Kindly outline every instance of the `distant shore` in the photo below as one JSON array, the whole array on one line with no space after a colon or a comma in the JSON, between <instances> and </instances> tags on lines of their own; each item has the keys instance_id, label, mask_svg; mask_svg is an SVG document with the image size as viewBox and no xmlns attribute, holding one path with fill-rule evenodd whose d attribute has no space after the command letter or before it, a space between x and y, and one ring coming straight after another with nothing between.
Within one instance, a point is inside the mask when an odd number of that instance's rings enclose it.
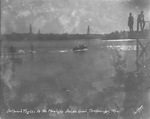
<instances>
[{"instance_id":1,"label":"distant shore","mask_svg":"<svg viewBox=\"0 0 150 119\"><path fill-rule=\"evenodd\" d=\"M122 39L135 39L137 38L142 39L146 39L150 38L150 30L145 30L137 33L136 31L131 32L127 31L123 31L119 32L117 31L107 34L66 34L68 33L62 34L51 34L53 33L47 34L39 34L23 33L19 33L3 34L2 36L2 40L13 41L51 41L55 40L53 41L59 40L57 41L62 40L60 41L65 40L90 40L94 39L107 40L111 40L115 39L113 40Z\"/></svg>"}]
</instances>

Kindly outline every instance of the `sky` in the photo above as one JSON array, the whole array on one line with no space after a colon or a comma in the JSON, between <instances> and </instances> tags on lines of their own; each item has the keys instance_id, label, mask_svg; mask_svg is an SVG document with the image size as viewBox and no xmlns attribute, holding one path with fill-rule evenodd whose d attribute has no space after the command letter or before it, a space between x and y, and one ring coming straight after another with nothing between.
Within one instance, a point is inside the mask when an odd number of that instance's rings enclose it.
<instances>
[{"instance_id":1,"label":"sky","mask_svg":"<svg viewBox=\"0 0 150 119\"><path fill-rule=\"evenodd\" d=\"M77 33L82 34L87 33L87 28L89 24L90 27L90 32L93 33L100 33L100 34L113 32L114 31L119 31L128 30L127 22L128 20L129 12L132 12L134 17L135 22L134 23L134 28L136 28L136 22L137 16L140 12L142 9L144 12L146 21L150 20L150 0L1 0L2 2L2 25L1 29L2 33L11 33L15 32L20 33L25 33L29 32L29 28L30 24L32 25L33 33L37 33L39 28L42 34L43 33L68 33L75 34Z\"/></svg>"}]
</instances>

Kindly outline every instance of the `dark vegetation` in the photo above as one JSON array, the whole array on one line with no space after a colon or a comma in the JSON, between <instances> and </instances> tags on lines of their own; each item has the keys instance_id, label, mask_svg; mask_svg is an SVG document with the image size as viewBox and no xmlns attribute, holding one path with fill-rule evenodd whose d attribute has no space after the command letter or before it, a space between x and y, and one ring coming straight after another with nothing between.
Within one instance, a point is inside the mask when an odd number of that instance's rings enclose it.
<instances>
[{"instance_id":1,"label":"dark vegetation","mask_svg":"<svg viewBox=\"0 0 150 119\"><path fill-rule=\"evenodd\" d=\"M32 41L36 40L41 41L60 40L66 40L83 39L100 39L104 40L121 39L126 39L130 38L134 39L137 38L137 32L135 31L131 32L125 31L117 31L107 34L66 34L68 33L62 34L52 34L54 33L46 34L35 34L23 33L25 34L17 33L7 34L3 34L3 38L4 40L13 41L25 41L25 40L29 41L34 40ZM139 33L138 37L142 39L147 39L149 36L150 31L149 30L145 30L140 32Z\"/></svg>"}]
</instances>

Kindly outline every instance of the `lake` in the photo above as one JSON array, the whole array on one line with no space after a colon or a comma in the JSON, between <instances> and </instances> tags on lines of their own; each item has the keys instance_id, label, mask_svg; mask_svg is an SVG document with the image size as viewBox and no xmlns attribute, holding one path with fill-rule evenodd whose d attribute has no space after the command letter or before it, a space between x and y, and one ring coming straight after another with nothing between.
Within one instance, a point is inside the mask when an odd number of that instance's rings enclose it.
<instances>
[{"instance_id":1,"label":"lake","mask_svg":"<svg viewBox=\"0 0 150 119\"><path fill-rule=\"evenodd\" d=\"M121 57L120 61L125 61L125 72L131 72L136 70L136 44L134 40L128 41L104 41L97 39L92 40L76 40L56 41L40 42L36 41L28 42L3 42L3 51L7 52L7 47L12 45L16 47L20 50L25 51L20 53L20 57L22 58L22 63L16 63L10 62L6 69L7 77L4 73L4 80L6 87L4 91L4 99L6 104L9 108L18 110L21 109L30 109L34 110L41 109L47 109L54 108L54 104L58 109L78 109L82 108L86 109L92 106L96 104L103 105L103 100L99 97L105 97L106 103L105 107L108 107L108 109L115 109L121 111L124 101L126 95L124 91L120 91L115 93L109 97L101 96L105 90L116 87L118 84L115 83L114 80L116 73L113 63L118 60L118 57ZM88 46L88 50L83 52L75 52L71 50L78 45L83 44ZM35 52L30 54L31 47L32 43ZM149 60L149 55L146 56L146 62L150 61ZM55 118L67 118L63 115ZM51 116L50 114L47 114L47 118ZM146 44L144 40L142 43ZM147 50L149 51L149 47ZM119 105L116 107L115 105Z\"/></svg>"}]
</instances>

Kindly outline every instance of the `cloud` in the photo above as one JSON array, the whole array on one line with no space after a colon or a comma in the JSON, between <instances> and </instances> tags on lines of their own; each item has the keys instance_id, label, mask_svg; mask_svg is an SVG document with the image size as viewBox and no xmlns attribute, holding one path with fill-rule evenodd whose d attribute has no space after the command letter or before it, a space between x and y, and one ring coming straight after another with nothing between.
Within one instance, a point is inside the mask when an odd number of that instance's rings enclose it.
<instances>
[{"instance_id":1,"label":"cloud","mask_svg":"<svg viewBox=\"0 0 150 119\"><path fill-rule=\"evenodd\" d=\"M77 16L75 16L75 13L72 13L73 15L69 17L64 15L59 18L59 20L61 24L63 27L64 31L63 32L67 33L71 33L72 31L76 29L76 26L77 28L80 22L80 18Z\"/></svg>"},{"instance_id":2,"label":"cloud","mask_svg":"<svg viewBox=\"0 0 150 119\"><path fill-rule=\"evenodd\" d=\"M3 22L4 24L12 21L22 23L20 24L16 23L15 26L16 25L16 29L14 29L15 27L11 28L12 26L8 25L4 25L2 24L4 32L14 32L14 30L18 30L15 32L23 32L28 30L28 27L26 27L27 22L28 24L34 22L34 26L37 30L37 27L43 27L43 32L47 33L48 32L64 33L62 32L75 33L79 32L81 33L85 33L85 29L86 29L88 24L89 25L93 28L93 33L106 33L118 30L124 30L128 29L127 23L128 13L132 11L133 11L137 14L138 13L140 9L144 9L146 14L145 17L149 18L148 15L147 11L149 7L149 0L91 0L78 0L74 1L66 0L57 0L53 1L49 0L43 0L39 1L33 0L25 0L21 1L17 0L12 0L14 1L4 1L6 2L3 6L2 11L4 11L10 15L9 19L5 19L5 23ZM52 26L57 28L50 28L47 27L47 22ZM2 17L4 18L7 16L3 14L2 13ZM45 18L40 18L43 16ZM18 18L16 17L19 16Z\"/></svg>"},{"instance_id":3,"label":"cloud","mask_svg":"<svg viewBox=\"0 0 150 119\"><path fill-rule=\"evenodd\" d=\"M20 11L18 14L19 17L26 17L30 15L32 13L28 10L24 10L26 11Z\"/></svg>"},{"instance_id":4,"label":"cloud","mask_svg":"<svg viewBox=\"0 0 150 119\"><path fill-rule=\"evenodd\" d=\"M37 30L43 28L46 23L47 23L47 19L46 19L42 16L39 17L33 21L33 28L35 28Z\"/></svg>"},{"instance_id":5,"label":"cloud","mask_svg":"<svg viewBox=\"0 0 150 119\"><path fill-rule=\"evenodd\" d=\"M62 26L67 27L67 26L70 22L71 18L67 17L69 16L62 15L64 16L59 17L59 20L62 25Z\"/></svg>"}]
</instances>

